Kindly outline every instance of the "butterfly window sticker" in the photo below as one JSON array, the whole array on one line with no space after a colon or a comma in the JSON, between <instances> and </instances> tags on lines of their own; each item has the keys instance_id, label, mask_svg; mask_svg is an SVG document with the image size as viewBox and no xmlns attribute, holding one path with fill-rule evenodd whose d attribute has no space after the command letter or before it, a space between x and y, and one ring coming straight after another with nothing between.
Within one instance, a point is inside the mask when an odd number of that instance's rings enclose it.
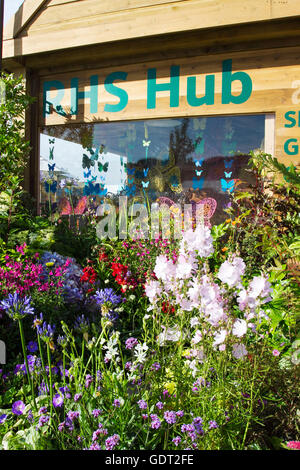
<instances>
[{"instance_id":1,"label":"butterfly window sticker","mask_svg":"<svg viewBox=\"0 0 300 470\"><path fill-rule=\"evenodd\" d=\"M148 165L147 167L148 155L149 147L151 143L151 140L149 140L148 129L148 128L145 122L144 125L145 137L143 140L143 146L145 150L145 167L143 168L143 172L142 187L143 191L148 188L150 182L149 178L147 181L149 170Z\"/></svg>"},{"instance_id":2,"label":"butterfly window sticker","mask_svg":"<svg viewBox=\"0 0 300 470\"><path fill-rule=\"evenodd\" d=\"M222 145L222 153L225 157L231 155L236 152L237 143L232 140L234 134L234 130L232 126L231 120L227 120L225 123L225 139ZM235 180L229 178L232 178L232 166L234 162L234 158L224 160L224 178L221 178L221 190L224 192L230 192L230 193L234 191L235 184Z\"/></svg>"},{"instance_id":3,"label":"butterfly window sticker","mask_svg":"<svg viewBox=\"0 0 300 470\"><path fill-rule=\"evenodd\" d=\"M201 119L193 119L193 126L195 133L195 139L193 143L194 147L194 151L196 155L196 158L194 158L195 168L195 176L193 176L193 189L197 189L202 190L204 183L204 176L202 176L203 170L202 166L205 158L198 158L204 153L205 145L204 132L206 128L207 118L203 118Z\"/></svg>"},{"instance_id":4,"label":"butterfly window sticker","mask_svg":"<svg viewBox=\"0 0 300 470\"><path fill-rule=\"evenodd\" d=\"M56 196L58 182L55 178L55 174L54 173L56 164L53 162L54 158L54 156L55 138L51 139L49 137L49 150L48 171L48 176L44 181L44 188L47 194L48 194L49 204L49 208L51 208L51 193Z\"/></svg>"},{"instance_id":5,"label":"butterfly window sticker","mask_svg":"<svg viewBox=\"0 0 300 470\"><path fill-rule=\"evenodd\" d=\"M83 191L84 196L98 196L103 197L107 195L107 188L105 188L105 182L106 180L105 175L108 171L109 163L103 161L103 157L105 153L105 146L106 145L102 144L95 148L97 149L90 148L86 148L83 154L82 163L82 167L84 171L85 184ZM101 155L102 162L98 161ZM97 180L99 176L100 181L98 184ZM100 175L97 175L97 168Z\"/></svg>"}]
</instances>

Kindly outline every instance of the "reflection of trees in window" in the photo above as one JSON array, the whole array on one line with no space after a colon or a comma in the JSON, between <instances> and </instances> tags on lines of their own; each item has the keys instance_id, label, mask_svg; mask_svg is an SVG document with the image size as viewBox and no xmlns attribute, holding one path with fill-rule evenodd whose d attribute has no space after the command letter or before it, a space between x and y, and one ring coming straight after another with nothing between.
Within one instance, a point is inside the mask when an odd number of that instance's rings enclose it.
<instances>
[{"instance_id":1,"label":"reflection of trees in window","mask_svg":"<svg viewBox=\"0 0 300 470\"><path fill-rule=\"evenodd\" d=\"M75 143L80 144L84 148L93 147L93 134L94 124L90 123L84 123L79 125L72 125L54 126L41 128L41 133L48 135L52 137L58 138Z\"/></svg>"},{"instance_id":2,"label":"reflection of trees in window","mask_svg":"<svg viewBox=\"0 0 300 470\"><path fill-rule=\"evenodd\" d=\"M187 162L192 162L192 157L188 157L188 155L194 152L194 144L192 139L187 135L189 125L192 119L184 118L180 127L173 130L170 134L170 141L169 146L170 150L174 153L176 165L183 167Z\"/></svg>"}]
</instances>

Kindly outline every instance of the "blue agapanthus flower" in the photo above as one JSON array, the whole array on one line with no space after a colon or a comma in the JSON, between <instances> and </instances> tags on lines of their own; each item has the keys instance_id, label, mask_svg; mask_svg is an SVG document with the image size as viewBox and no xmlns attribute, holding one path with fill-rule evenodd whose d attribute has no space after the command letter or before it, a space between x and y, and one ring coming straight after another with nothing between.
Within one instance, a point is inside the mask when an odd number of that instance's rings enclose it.
<instances>
[{"instance_id":1,"label":"blue agapanthus flower","mask_svg":"<svg viewBox=\"0 0 300 470\"><path fill-rule=\"evenodd\" d=\"M52 341L54 336L55 329L55 325L51 326L51 325L44 322L42 326L38 326L37 329L37 331L39 335L45 342Z\"/></svg>"},{"instance_id":2,"label":"blue agapanthus flower","mask_svg":"<svg viewBox=\"0 0 300 470\"><path fill-rule=\"evenodd\" d=\"M83 315L77 317L74 324L74 328L79 331L83 333L87 332L89 327L89 320Z\"/></svg>"},{"instance_id":3,"label":"blue agapanthus flower","mask_svg":"<svg viewBox=\"0 0 300 470\"><path fill-rule=\"evenodd\" d=\"M107 288L96 291L96 293L94 297L98 305L102 305L108 303L112 305L116 305L120 304L123 300L123 299L120 295L116 294L114 290L111 288Z\"/></svg>"},{"instance_id":4,"label":"blue agapanthus flower","mask_svg":"<svg viewBox=\"0 0 300 470\"><path fill-rule=\"evenodd\" d=\"M8 316L14 320L18 320L24 318L25 316L34 314L34 309L31 305L31 297L21 297L19 293L15 293L13 294L9 294L8 297L0 302L0 308L4 310L8 315Z\"/></svg>"}]
</instances>

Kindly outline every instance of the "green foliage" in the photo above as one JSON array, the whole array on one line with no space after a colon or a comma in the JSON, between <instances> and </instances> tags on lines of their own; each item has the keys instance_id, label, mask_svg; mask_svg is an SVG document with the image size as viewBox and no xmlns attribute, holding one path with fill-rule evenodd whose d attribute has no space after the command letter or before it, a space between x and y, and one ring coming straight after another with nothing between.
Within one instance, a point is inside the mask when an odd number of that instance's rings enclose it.
<instances>
[{"instance_id":1,"label":"green foliage","mask_svg":"<svg viewBox=\"0 0 300 470\"><path fill-rule=\"evenodd\" d=\"M12 75L2 74L1 78L5 88L5 100L0 105L0 151L1 157L0 180L0 192L11 186L11 176L17 177L21 180L30 150L29 143L24 139L25 127L24 115L25 111L34 100L26 94L23 76L16 78Z\"/></svg>"}]
</instances>

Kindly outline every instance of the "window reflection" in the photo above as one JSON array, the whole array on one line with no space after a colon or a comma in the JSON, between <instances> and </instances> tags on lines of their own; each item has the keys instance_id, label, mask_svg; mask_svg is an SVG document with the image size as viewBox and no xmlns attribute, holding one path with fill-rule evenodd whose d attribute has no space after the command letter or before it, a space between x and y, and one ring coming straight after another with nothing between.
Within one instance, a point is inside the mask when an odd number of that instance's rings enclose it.
<instances>
[{"instance_id":1,"label":"window reflection","mask_svg":"<svg viewBox=\"0 0 300 470\"><path fill-rule=\"evenodd\" d=\"M116 199L120 195L152 202L164 197L171 201L182 203L199 202L208 199L216 201L211 204L211 223L219 223L225 216L223 209L228 201L228 192L247 187L249 183L249 174L245 171L250 151L264 148L265 115L163 119L112 123L91 123L78 125L50 126L41 129L40 141L41 201L42 205L50 210L65 214L69 212L82 213L90 202L98 203L105 198Z\"/></svg>"}]
</instances>

